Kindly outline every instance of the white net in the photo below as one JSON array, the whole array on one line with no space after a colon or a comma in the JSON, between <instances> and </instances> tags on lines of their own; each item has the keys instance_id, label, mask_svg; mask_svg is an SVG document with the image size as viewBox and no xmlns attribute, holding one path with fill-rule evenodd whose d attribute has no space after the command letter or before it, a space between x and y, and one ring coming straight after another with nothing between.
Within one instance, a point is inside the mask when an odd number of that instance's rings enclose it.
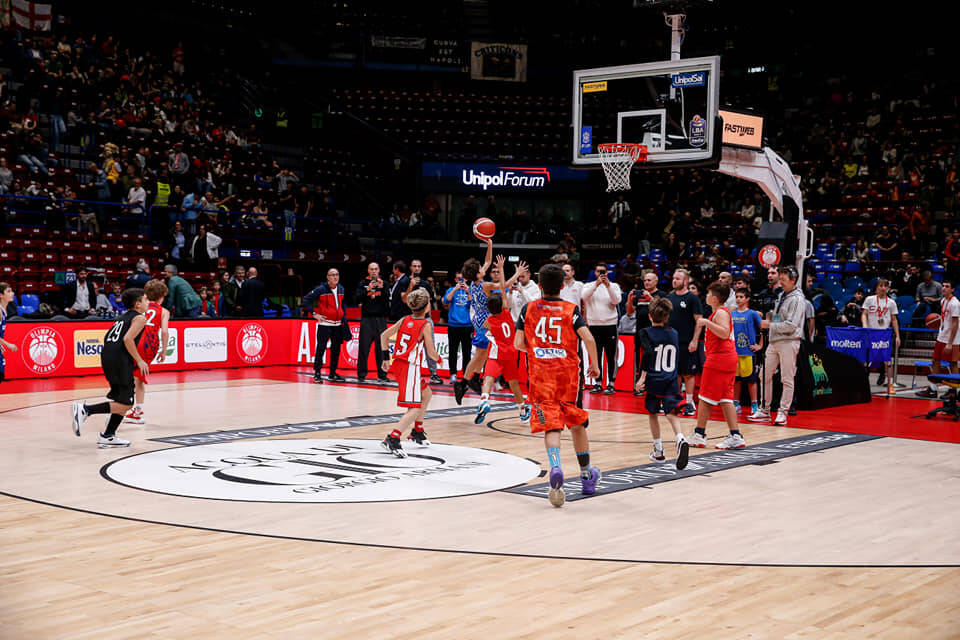
<instances>
[{"instance_id":1,"label":"white net","mask_svg":"<svg viewBox=\"0 0 960 640\"><path fill-rule=\"evenodd\" d=\"M646 145L622 143L599 144L598 149L600 158L608 183L607 192L631 190L630 176L633 165L640 157L646 158Z\"/></svg>"}]
</instances>

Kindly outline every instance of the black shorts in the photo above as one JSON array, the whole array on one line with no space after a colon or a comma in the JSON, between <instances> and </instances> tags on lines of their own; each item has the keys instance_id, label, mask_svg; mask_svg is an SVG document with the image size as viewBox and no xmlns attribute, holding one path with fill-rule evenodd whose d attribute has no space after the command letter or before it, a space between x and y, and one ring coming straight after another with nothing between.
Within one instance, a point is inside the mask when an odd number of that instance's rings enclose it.
<instances>
[{"instance_id":1,"label":"black shorts","mask_svg":"<svg viewBox=\"0 0 960 640\"><path fill-rule=\"evenodd\" d=\"M120 404L132 406L135 402L135 392L133 370L133 364L128 360L102 358L103 372L110 386L110 390L106 396L109 399Z\"/></svg>"},{"instance_id":2,"label":"black shorts","mask_svg":"<svg viewBox=\"0 0 960 640\"><path fill-rule=\"evenodd\" d=\"M645 407L648 412L655 415L661 412L669 414L685 403L685 397L681 394L677 377L667 381L659 380L652 380L648 378L645 384Z\"/></svg>"},{"instance_id":3,"label":"black shorts","mask_svg":"<svg viewBox=\"0 0 960 640\"><path fill-rule=\"evenodd\" d=\"M701 344L696 351L691 353L687 347L687 343L681 342L679 348L679 354L677 359L678 375L683 376L690 376L697 375L702 369L703 356Z\"/></svg>"}]
</instances>

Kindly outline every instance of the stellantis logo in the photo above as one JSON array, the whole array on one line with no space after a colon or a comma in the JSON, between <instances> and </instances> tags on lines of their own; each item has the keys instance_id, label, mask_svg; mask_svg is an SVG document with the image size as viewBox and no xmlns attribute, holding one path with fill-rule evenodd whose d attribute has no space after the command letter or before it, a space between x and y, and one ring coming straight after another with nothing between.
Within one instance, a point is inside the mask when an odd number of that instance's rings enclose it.
<instances>
[{"instance_id":1,"label":"stellantis logo","mask_svg":"<svg viewBox=\"0 0 960 640\"><path fill-rule=\"evenodd\" d=\"M472 169L463 169L462 174L462 183L467 186L481 186L485 191L489 187L503 187L543 189L550 180L550 171L545 167L498 167L499 173L488 173L484 171L476 172Z\"/></svg>"}]
</instances>

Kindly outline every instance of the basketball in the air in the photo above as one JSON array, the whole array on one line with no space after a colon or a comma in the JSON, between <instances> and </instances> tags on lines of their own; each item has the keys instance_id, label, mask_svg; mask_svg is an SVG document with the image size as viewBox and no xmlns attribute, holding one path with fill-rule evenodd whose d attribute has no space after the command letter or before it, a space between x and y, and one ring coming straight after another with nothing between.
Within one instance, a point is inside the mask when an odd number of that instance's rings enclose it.
<instances>
[{"instance_id":1,"label":"basketball in the air","mask_svg":"<svg viewBox=\"0 0 960 640\"><path fill-rule=\"evenodd\" d=\"M931 313L926 316L925 321L926 327L932 329L939 329L941 319L939 314Z\"/></svg>"},{"instance_id":2,"label":"basketball in the air","mask_svg":"<svg viewBox=\"0 0 960 640\"><path fill-rule=\"evenodd\" d=\"M473 232L476 237L481 240L485 240L492 239L495 234L495 224L490 218L483 217L476 220L473 226Z\"/></svg>"}]
</instances>

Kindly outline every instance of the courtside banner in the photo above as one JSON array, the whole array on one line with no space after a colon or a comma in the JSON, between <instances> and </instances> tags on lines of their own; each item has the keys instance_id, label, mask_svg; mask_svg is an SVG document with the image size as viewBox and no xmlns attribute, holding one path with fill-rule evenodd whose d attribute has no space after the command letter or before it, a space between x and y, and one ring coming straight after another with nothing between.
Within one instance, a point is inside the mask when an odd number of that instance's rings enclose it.
<instances>
[{"instance_id":1,"label":"courtside banner","mask_svg":"<svg viewBox=\"0 0 960 640\"><path fill-rule=\"evenodd\" d=\"M291 319L240 319L170 320L164 363L154 361L150 366L151 372L267 366L301 365L312 368L316 351L316 320L295 318ZM114 323L105 321L44 322L8 322L5 339L18 346L18 351L5 353L7 379L37 378L100 374L100 353L103 336ZM620 336L618 359L621 366L614 386L621 391L632 390L634 336ZM341 346L338 371L349 375L356 371L359 354L359 321L349 321L351 340ZM449 347L446 326L435 326L435 346L441 359L438 365L438 375L449 378L448 361ZM368 378L376 376L376 362L372 347L368 359ZM526 367L520 367L521 382L526 382ZM324 354L324 369L328 366L329 350Z\"/></svg>"}]
</instances>

